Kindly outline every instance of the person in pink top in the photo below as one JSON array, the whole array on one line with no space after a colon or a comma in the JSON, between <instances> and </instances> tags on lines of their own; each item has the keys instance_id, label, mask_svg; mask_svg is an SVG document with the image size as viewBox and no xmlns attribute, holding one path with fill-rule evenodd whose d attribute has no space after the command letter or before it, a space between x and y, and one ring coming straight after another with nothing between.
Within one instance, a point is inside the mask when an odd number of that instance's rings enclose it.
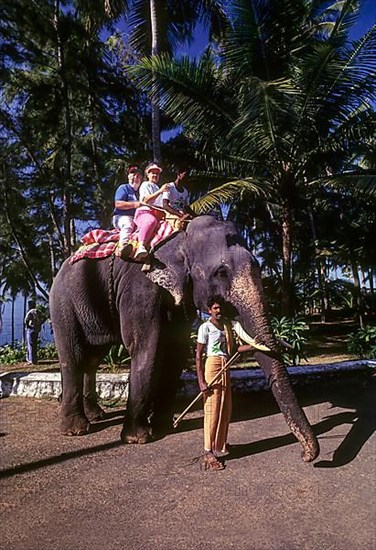
<instances>
[{"instance_id":1,"label":"person in pink top","mask_svg":"<svg viewBox=\"0 0 376 550\"><path fill-rule=\"evenodd\" d=\"M146 166L145 173L147 180L142 183L139 190L140 206L137 208L134 221L139 231L138 239L139 245L137 252L134 259L137 260L145 260L148 256L148 246L156 230L158 224L160 220L164 219L165 215L163 208L162 194L168 189L168 184L164 184L160 188L158 184L162 170L154 161Z\"/></svg>"}]
</instances>

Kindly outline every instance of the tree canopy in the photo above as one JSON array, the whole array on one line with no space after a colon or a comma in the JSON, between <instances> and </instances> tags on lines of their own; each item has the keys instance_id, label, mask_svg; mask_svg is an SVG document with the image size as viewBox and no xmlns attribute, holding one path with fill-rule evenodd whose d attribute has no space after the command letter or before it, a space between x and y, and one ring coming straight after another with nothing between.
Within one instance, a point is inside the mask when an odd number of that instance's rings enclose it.
<instances>
[{"instance_id":1,"label":"tree canopy","mask_svg":"<svg viewBox=\"0 0 376 550\"><path fill-rule=\"evenodd\" d=\"M110 227L114 187L124 176L124 168L131 162L145 163L153 157L152 110L161 109L161 127L180 133L161 147L162 162L167 169L182 159L190 165L197 213L223 205L228 206L228 217L236 223L261 262L267 285L275 290L272 307L282 303L285 315L304 310L316 299L324 309L330 273L337 268L350 271L355 282L360 272L373 293L376 256L373 237L376 225L374 209L375 179L376 24L357 40L351 42L349 34L359 15L359 2L352 0L336 3L302 0L278 2L270 0L195 1L177 2L52 0L38 2L4 0L0 7L2 23L0 30L1 127L0 180L4 206L0 211L1 233L0 286L1 290L46 293L61 262L75 249L78 235L95 226ZM198 60L179 56L179 45L191 40L198 24L209 31L209 46ZM150 56L152 7L155 11L159 38L159 54ZM125 22L127 33L119 34L118 29ZM362 282L358 281L358 301Z\"/></svg>"}]
</instances>

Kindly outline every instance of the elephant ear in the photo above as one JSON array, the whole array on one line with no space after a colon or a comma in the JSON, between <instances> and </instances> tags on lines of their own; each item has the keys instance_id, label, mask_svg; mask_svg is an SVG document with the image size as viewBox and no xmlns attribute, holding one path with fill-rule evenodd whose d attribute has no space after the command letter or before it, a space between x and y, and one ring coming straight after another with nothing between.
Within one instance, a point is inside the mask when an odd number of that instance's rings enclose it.
<instances>
[{"instance_id":1,"label":"elephant ear","mask_svg":"<svg viewBox=\"0 0 376 550\"><path fill-rule=\"evenodd\" d=\"M176 305L180 305L183 302L185 285L188 279L189 272L189 268L184 246L185 242L185 233L178 234L172 239L162 245L154 254L154 259L151 270L147 273L147 277L153 282L167 290L172 296Z\"/></svg>"}]
</instances>

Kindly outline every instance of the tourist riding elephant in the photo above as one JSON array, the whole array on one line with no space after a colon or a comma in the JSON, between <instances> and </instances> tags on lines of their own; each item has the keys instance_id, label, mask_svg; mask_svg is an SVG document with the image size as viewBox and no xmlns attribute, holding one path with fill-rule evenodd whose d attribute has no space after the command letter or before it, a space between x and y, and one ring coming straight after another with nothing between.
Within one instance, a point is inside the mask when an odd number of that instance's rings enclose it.
<instances>
[{"instance_id":1,"label":"tourist riding elephant","mask_svg":"<svg viewBox=\"0 0 376 550\"><path fill-rule=\"evenodd\" d=\"M289 427L303 447L302 460L313 461L319 454L318 442L292 388L285 367L281 361L266 313L259 267L255 259L242 242L231 222L220 222L209 216L200 216L190 222L186 231L177 233L156 250L150 271L144 272L141 265L112 256L101 260L83 259L73 264L66 261L55 278L50 295L51 318L62 371L62 434L79 435L89 432L90 421L98 420L104 414L96 402L95 383L96 369L111 346L123 342L131 356L129 394L121 440L128 443L145 443L153 432L172 422L173 398L178 384L186 349L189 345L189 333L196 309L205 310L209 295L221 295L233 306L236 316L246 331L260 343L265 344L276 353L255 352L255 357L263 370L274 396Z\"/></svg>"}]
</instances>

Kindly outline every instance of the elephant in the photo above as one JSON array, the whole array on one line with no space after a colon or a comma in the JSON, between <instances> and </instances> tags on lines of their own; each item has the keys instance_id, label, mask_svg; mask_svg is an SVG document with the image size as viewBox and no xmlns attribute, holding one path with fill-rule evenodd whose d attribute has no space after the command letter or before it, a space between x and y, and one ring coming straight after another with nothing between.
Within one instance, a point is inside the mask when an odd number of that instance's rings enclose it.
<instances>
[{"instance_id":1,"label":"elephant","mask_svg":"<svg viewBox=\"0 0 376 550\"><path fill-rule=\"evenodd\" d=\"M103 412L97 403L95 384L97 367L112 345L123 343L131 355L129 393L121 438L124 443L143 443L172 426L174 397L178 386L184 355L189 346L189 334L197 309L205 310L208 296L220 295L232 306L234 314L246 331L271 350L278 350L278 345L273 334L267 314L258 262L244 243L232 222L218 220L211 216L201 215L190 221L186 230L175 233L155 250L149 272L145 272L141 264L112 256L98 260L83 259L71 265L66 259L55 278L50 293L50 312L62 373L61 430L64 435L80 435L88 433L91 423L103 417ZM272 353L256 350L254 356L264 372L272 392L289 427L302 446L302 461L313 461L319 454L319 445L305 414L298 402L280 355L277 351Z\"/></svg>"}]
</instances>

